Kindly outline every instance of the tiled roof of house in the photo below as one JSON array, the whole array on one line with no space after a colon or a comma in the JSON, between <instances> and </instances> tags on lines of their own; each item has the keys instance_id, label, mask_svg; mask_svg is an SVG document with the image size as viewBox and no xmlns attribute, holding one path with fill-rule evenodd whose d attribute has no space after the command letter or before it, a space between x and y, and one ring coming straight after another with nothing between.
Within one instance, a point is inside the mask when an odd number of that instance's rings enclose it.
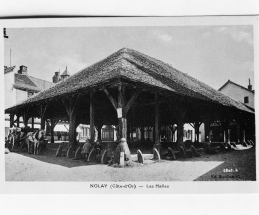
<instances>
[{"instance_id":1,"label":"tiled roof of house","mask_svg":"<svg viewBox=\"0 0 259 215\"><path fill-rule=\"evenodd\" d=\"M254 90L251 90L240 85L236 83L231 81L232 80L228 80L225 84L218 89L220 92L226 85L231 84L235 85L247 91L254 93Z\"/></svg>"},{"instance_id":2,"label":"tiled roof of house","mask_svg":"<svg viewBox=\"0 0 259 215\"><path fill-rule=\"evenodd\" d=\"M29 90L37 92L39 92L42 90L36 86L33 82L27 75L19 74L15 74L15 76L14 87L20 89L25 90Z\"/></svg>"},{"instance_id":3,"label":"tiled roof of house","mask_svg":"<svg viewBox=\"0 0 259 215\"><path fill-rule=\"evenodd\" d=\"M16 67L15 66L9 67L5 66L4 69L4 74L8 73L9 72L14 71L12 70Z\"/></svg>"},{"instance_id":4,"label":"tiled roof of house","mask_svg":"<svg viewBox=\"0 0 259 215\"><path fill-rule=\"evenodd\" d=\"M27 77L42 91L47 89L55 85L54 83L44 80L30 76Z\"/></svg>"}]
</instances>

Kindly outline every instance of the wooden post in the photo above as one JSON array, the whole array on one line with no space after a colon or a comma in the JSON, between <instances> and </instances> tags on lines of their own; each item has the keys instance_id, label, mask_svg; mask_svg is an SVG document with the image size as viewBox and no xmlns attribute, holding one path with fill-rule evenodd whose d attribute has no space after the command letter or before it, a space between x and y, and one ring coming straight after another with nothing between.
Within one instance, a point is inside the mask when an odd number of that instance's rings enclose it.
<instances>
[{"instance_id":1,"label":"wooden post","mask_svg":"<svg viewBox=\"0 0 259 215\"><path fill-rule=\"evenodd\" d=\"M227 141L230 145L231 139L230 141L231 135L231 129L228 129L228 141Z\"/></svg>"},{"instance_id":2,"label":"wooden post","mask_svg":"<svg viewBox=\"0 0 259 215\"><path fill-rule=\"evenodd\" d=\"M75 149L76 145L75 138L75 124L76 116L75 109L80 96L80 94L77 94L79 95L75 98L71 97L72 98L69 98L68 102L63 101L64 104L69 118L69 146L72 146L72 149Z\"/></svg>"},{"instance_id":3,"label":"wooden post","mask_svg":"<svg viewBox=\"0 0 259 215\"><path fill-rule=\"evenodd\" d=\"M199 140L199 128L201 124L199 121L196 121L194 125L195 133L195 142L197 142L198 144Z\"/></svg>"},{"instance_id":4,"label":"wooden post","mask_svg":"<svg viewBox=\"0 0 259 215\"><path fill-rule=\"evenodd\" d=\"M240 118L239 121L238 120L240 127L239 125L239 130L240 138L239 136L240 140L240 143L243 144L245 143L245 120L242 118Z\"/></svg>"},{"instance_id":5,"label":"wooden post","mask_svg":"<svg viewBox=\"0 0 259 215\"><path fill-rule=\"evenodd\" d=\"M17 127L21 126L20 125L20 115L17 114Z\"/></svg>"},{"instance_id":6,"label":"wooden post","mask_svg":"<svg viewBox=\"0 0 259 215\"><path fill-rule=\"evenodd\" d=\"M78 134L77 133L77 127L79 126L80 122L79 120L75 120L74 134L74 141L77 148L77 144L79 139L77 139Z\"/></svg>"},{"instance_id":7,"label":"wooden post","mask_svg":"<svg viewBox=\"0 0 259 215\"><path fill-rule=\"evenodd\" d=\"M127 127L127 139L128 137L127 142L130 143L131 139L131 129L129 125Z\"/></svg>"},{"instance_id":8,"label":"wooden post","mask_svg":"<svg viewBox=\"0 0 259 215\"><path fill-rule=\"evenodd\" d=\"M12 128L14 123L14 114L12 112L10 115L10 128Z\"/></svg>"},{"instance_id":9,"label":"wooden post","mask_svg":"<svg viewBox=\"0 0 259 215\"><path fill-rule=\"evenodd\" d=\"M70 114L69 119L69 146L75 146L76 143L74 142L75 136L75 122L76 116L74 114Z\"/></svg>"},{"instance_id":10,"label":"wooden post","mask_svg":"<svg viewBox=\"0 0 259 215\"><path fill-rule=\"evenodd\" d=\"M56 125L59 121L60 120L51 119L50 121L46 120L47 124L49 127L51 134L51 143L54 143L54 129Z\"/></svg>"},{"instance_id":11,"label":"wooden post","mask_svg":"<svg viewBox=\"0 0 259 215\"><path fill-rule=\"evenodd\" d=\"M154 149L155 147L158 151L160 155L161 149L160 138L159 134L160 132L159 125L160 121L159 123L160 117L159 108L158 93L155 93L155 122L154 131L155 129L154 133L155 135L154 144L155 142Z\"/></svg>"},{"instance_id":12,"label":"wooden post","mask_svg":"<svg viewBox=\"0 0 259 215\"><path fill-rule=\"evenodd\" d=\"M45 122L46 124L45 113L47 106L47 104L40 104L42 105L38 106L38 112L40 116L41 121L40 128L43 130L45 130L45 124L46 126Z\"/></svg>"},{"instance_id":13,"label":"wooden post","mask_svg":"<svg viewBox=\"0 0 259 215\"><path fill-rule=\"evenodd\" d=\"M51 143L54 143L54 122L52 118L51 120L51 125L50 129L51 133Z\"/></svg>"},{"instance_id":14,"label":"wooden post","mask_svg":"<svg viewBox=\"0 0 259 215\"><path fill-rule=\"evenodd\" d=\"M118 118L119 134L119 139L122 138L126 138L127 140L127 123L126 114L125 97L125 86L123 85L119 85L118 88L118 99L117 114Z\"/></svg>"},{"instance_id":15,"label":"wooden post","mask_svg":"<svg viewBox=\"0 0 259 215\"><path fill-rule=\"evenodd\" d=\"M94 92L90 92L90 140L92 144L94 143L95 135L94 119Z\"/></svg>"},{"instance_id":16,"label":"wooden post","mask_svg":"<svg viewBox=\"0 0 259 215\"><path fill-rule=\"evenodd\" d=\"M226 119L223 124L224 136L224 143L227 143L228 141L228 122Z\"/></svg>"},{"instance_id":17,"label":"wooden post","mask_svg":"<svg viewBox=\"0 0 259 215\"><path fill-rule=\"evenodd\" d=\"M34 130L34 117L31 118L32 126L32 130Z\"/></svg>"},{"instance_id":18,"label":"wooden post","mask_svg":"<svg viewBox=\"0 0 259 215\"><path fill-rule=\"evenodd\" d=\"M96 127L97 131L98 131L98 135L97 139L100 140L102 140L102 129L103 125L102 124L98 124Z\"/></svg>"},{"instance_id":19,"label":"wooden post","mask_svg":"<svg viewBox=\"0 0 259 215\"><path fill-rule=\"evenodd\" d=\"M45 130L45 120L42 116L41 118L41 122L40 127L42 130Z\"/></svg>"},{"instance_id":20,"label":"wooden post","mask_svg":"<svg viewBox=\"0 0 259 215\"><path fill-rule=\"evenodd\" d=\"M246 134L245 136L245 130L243 130L242 135L242 144L246 143L246 136L245 138Z\"/></svg>"},{"instance_id":21,"label":"wooden post","mask_svg":"<svg viewBox=\"0 0 259 215\"><path fill-rule=\"evenodd\" d=\"M130 109L141 91L141 89L137 89L133 94L130 99L126 105L125 91L125 87L123 84L119 84L118 89L118 102L114 99L107 89L103 89L107 96L111 102L113 106L116 110L117 111L118 125L118 139L122 138L126 138L127 141L127 122L126 115L127 113ZM130 151L129 154L126 154L126 156L130 156ZM128 146L125 147L128 148Z\"/></svg>"},{"instance_id":22,"label":"wooden post","mask_svg":"<svg viewBox=\"0 0 259 215\"><path fill-rule=\"evenodd\" d=\"M184 127L183 118L181 117L178 118L177 127L177 146L179 149L182 145L182 147L184 146L183 141L183 133Z\"/></svg>"},{"instance_id":23,"label":"wooden post","mask_svg":"<svg viewBox=\"0 0 259 215\"><path fill-rule=\"evenodd\" d=\"M212 134L211 136L212 130L209 130L209 137L208 141L211 142L212 142Z\"/></svg>"},{"instance_id":24,"label":"wooden post","mask_svg":"<svg viewBox=\"0 0 259 215\"><path fill-rule=\"evenodd\" d=\"M225 128L223 132L224 134L224 143L228 142L227 141L227 134L225 130Z\"/></svg>"},{"instance_id":25,"label":"wooden post","mask_svg":"<svg viewBox=\"0 0 259 215\"><path fill-rule=\"evenodd\" d=\"M28 108L22 111L22 116L25 129L28 125L28 118L29 120L28 115Z\"/></svg>"},{"instance_id":26,"label":"wooden post","mask_svg":"<svg viewBox=\"0 0 259 215\"><path fill-rule=\"evenodd\" d=\"M210 115L205 115L204 118L204 125L205 129L204 127L205 133L205 142L209 142L210 140L209 135L210 137Z\"/></svg>"}]
</instances>

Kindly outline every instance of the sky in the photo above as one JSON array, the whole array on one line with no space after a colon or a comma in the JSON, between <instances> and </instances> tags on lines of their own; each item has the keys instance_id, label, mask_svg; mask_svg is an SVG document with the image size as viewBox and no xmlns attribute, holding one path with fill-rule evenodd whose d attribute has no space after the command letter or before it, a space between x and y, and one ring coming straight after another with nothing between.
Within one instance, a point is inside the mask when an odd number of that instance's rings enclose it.
<instances>
[{"instance_id":1,"label":"sky","mask_svg":"<svg viewBox=\"0 0 259 215\"><path fill-rule=\"evenodd\" d=\"M9 38L4 40L4 62L6 66L10 66L10 48L11 50L11 65L16 67L15 72L21 64L27 66L29 75L46 80L51 81L54 74L57 71L63 72L67 66L69 73L73 74L101 60L124 47L136 50L150 56L169 64L175 68L203 82L218 90L226 81L230 80L245 87L248 85L248 79L251 79L251 84L254 85L254 57L253 34L253 26L247 25L223 26L169 26L147 27L93 27L49 28L7 28L6 32Z\"/></svg>"}]
</instances>

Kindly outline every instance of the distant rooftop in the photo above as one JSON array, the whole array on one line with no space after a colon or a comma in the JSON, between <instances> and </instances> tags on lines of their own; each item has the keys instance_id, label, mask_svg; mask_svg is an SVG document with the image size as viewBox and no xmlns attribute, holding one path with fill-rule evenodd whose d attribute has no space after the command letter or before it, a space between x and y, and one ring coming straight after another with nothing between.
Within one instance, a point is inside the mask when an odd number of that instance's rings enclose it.
<instances>
[{"instance_id":1,"label":"distant rooftop","mask_svg":"<svg viewBox=\"0 0 259 215\"><path fill-rule=\"evenodd\" d=\"M233 84L241 88L250 92L254 93L254 90L251 90L234 82L233 82L230 80L228 80L225 84L218 89L220 91L228 84ZM250 83L249 85L251 86Z\"/></svg>"},{"instance_id":2,"label":"distant rooftop","mask_svg":"<svg viewBox=\"0 0 259 215\"><path fill-rule=\"evenodd\" d=\"M70 74L67 69L67 65L65 71L60 75L62 76L70 76Z\"/></svg>"}]
</instances>

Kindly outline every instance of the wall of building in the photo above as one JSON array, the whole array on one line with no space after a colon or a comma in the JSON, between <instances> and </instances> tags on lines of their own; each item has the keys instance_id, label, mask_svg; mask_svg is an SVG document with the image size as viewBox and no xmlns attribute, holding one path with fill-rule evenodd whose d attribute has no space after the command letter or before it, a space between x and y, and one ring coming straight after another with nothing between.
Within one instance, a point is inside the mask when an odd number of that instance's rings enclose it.
<instances>
[{"instance_id":1,"label":"wall of building","mask_svg":"<svg viewBox=\"0 0 259 215\"><path fill-rule=\"evenodd\" d=\"M244 103L244 97L247 96L249 97L249 103L247 103L245 104L253 108L254 108L254 93L250 91L236 85L229 83L223 88L219 91L226 95L234 99L243 103Z\"/></svg>"},{"instance_id":2,"label":"wall of building","mask_svg":"<svg viewBox=\"0 0 259 215\"><path fill-rule=\"evenodd\" d=\"M14 105L15 103L13 95L13 91L14 77L14 73L13 71L8 73L7 72L4 76L5 80L4 79L5 100L5 109L10 107Z\"/></svg>"},{"instance_id":3,"label":"wall of building","mask_svg":"<svg viewBox=\"0 0 259 215\"><path fill-rule=\"evenodd\" d=\"M21 90L17 89L14 89L14 93L16 97L15 100L15 104L19 103L19 102L23 101L28 98L28 92L26 91Z\"/></svg>"}]
</instances>

